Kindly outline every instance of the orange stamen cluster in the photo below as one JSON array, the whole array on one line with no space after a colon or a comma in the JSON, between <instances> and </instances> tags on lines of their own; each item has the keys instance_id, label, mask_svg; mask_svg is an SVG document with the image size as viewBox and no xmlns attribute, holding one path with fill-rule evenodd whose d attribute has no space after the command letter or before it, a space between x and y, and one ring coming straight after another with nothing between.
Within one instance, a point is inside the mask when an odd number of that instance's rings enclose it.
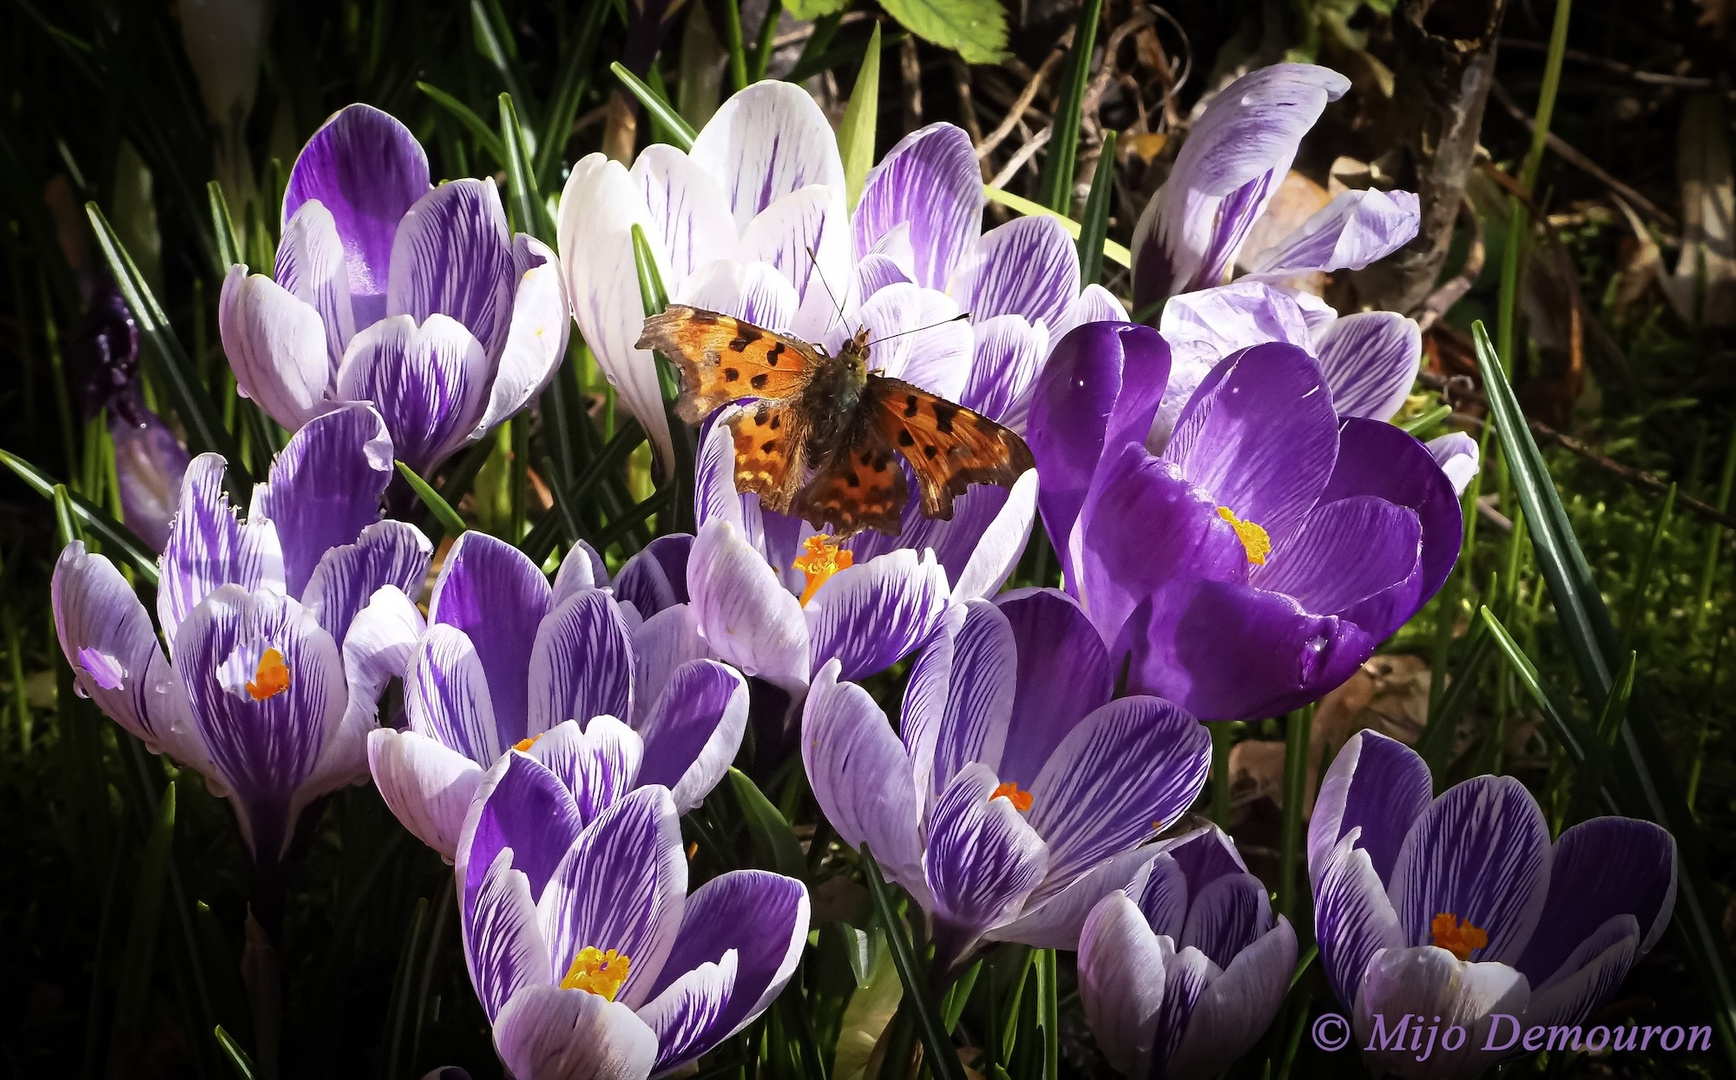
<instances>
[{"instance_id":1,"label":"orange stamen cluster","mask_svg":"<svg viewBox=\"0 0 1736 1080\"><path fill-rule=\"evenodd\" d=\"M1485 930L1460 919L1449 913L1439 913L1431 921L1432 945L1450 951L1459 961L1467 961L1474 950L1485 948L1488 944L1488 936Z\"/></svg>"},{"instance_id":2,"label":"orange stamen cluster","mask_svg":"<svg viewBox=\"0 0 1736 1080\"><path fill-rule=\"evenodd\" d=\"M601 996L613 1002L628 977L631 963L630 958L614 949L604 951L589 946L582 949L574 958L567 974L560 983L561 988L581 990Z\"/></svg>"},{"instance_id":3,"label":"orange stamen cluster","mask_svg":"<svg viewBox=\"0 0 1736 1080\"><path fill-rule=\"evenodd\" d=\"M991 793L990 799L1004 798L1011 802L1015 809L1021 813L1028 813L1033 804L1033 797L1030 792L1020 790L1016 782L1005 782L998 785Z\"/></svg>"},{"instance_id":4,"label":"orange stamen cluster","mask_svg":"<svg viewBox=\"0 0 1736 1080\"><path fill-rule=\"evenodd\" d=\"M522 752L528 752L541 735L535 735L520 740L513 745L512 749Z\"/></svg>"},{"instance_id":5,"label":"orange stamen cluster","mask_svg":"<svg viewBox=\"0 0 1736 1080\"><path fill-rule=\"evenodd\" d=\"M791 566L806 575L806 584L799 601L802 606L806 605L825 582L836 573L853 565L854 559L853 552L841 548L835 538L827 534L815 534L804 541L805 554L796 558Z\"/></svg>"},{"instance_id":6,"label":"orange stamen cluster","mask_svg":"<svg viewBox=\"0 0 1736 1080\"><path fill-rule=\"evenodd\" d=\"M285 692L290 685L291 673L280 652L275 648L266 648L259 661L254 678L245 684L246 691L254 701L263 701Z\"/></svg>"}]
</instances>

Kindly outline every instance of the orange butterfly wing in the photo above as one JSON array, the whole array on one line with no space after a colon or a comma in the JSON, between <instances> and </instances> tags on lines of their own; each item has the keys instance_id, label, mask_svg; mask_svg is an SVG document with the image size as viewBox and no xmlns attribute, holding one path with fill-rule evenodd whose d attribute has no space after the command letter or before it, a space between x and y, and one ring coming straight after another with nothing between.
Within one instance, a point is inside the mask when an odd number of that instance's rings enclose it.
<instances>
[{"instance_id":1,"label":"orange butterfly wing","mask_svg":"<svg viewBox=\"0 0 1736 1080\"><path fill-rule=\"evenodd\" d=\"M646 320L637 348L656 350L678 364L683 380L676 413L687 423L698 423L722 405L745 398L783 400L798 396L818 358L810 345L720 313L674 304Z\"/></svg>"},{"instance_id":2,"label":"orange butterfly wing","mask_svg":"<svg viewBox=\"0 0 1736 1080\"><path fill-rule=\"evenodd\" d=\"M909 497L907 478L892 447L875 424L858 422L854 425L848 445L837 448L796 496L793 511L818 529L830 525L837 537L846 537L869 527L894 537L901 531L901 515Z\"/></svg>"},{"instance_id":3,"label":"orange butterfly wing","mask_svg":"<svg viewBox=\"0 0 1736 1080\"><path fill-rule=\"evenodd\" d=\"M797 409L788 404L760 402L753 406L745 407L729 419L734 449L734 478L737 492L759 494L762 507L786 514L802 483L805 467L806 425Z\"/></svg>"},{"instance_id":4,"label":"orange butterfly wing","mask_svg":"<svg viewBox=\"0 0 1736 1080\"><path fill-rule=\"evenodd\" d=\"M1017 434L974 411L947 401L902 380L870 375L863 405L870 409L872 423L889 446L894 447L909 463L920 487L924 516L950 521L954 499L976 483L1009 487L1035 463L1027 446Z\"/></svg>"}]
</instances>

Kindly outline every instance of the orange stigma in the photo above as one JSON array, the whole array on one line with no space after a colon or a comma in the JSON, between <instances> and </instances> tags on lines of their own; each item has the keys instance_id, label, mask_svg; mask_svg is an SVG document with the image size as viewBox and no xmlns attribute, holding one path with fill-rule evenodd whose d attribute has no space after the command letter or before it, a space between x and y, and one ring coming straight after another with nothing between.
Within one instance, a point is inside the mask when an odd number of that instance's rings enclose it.
<instances>
[{"instance_id":1,"label":"orange stigma","mask_svg":"<svg viewBox=\"0 0 1736 1080\"><path fill-rule=\"evenodd\" d=\"M522 752L528 752L540 736L540 735L526 737L520 740L513 745L512 749Z\"/></svg>"},{"instance_id":2,"label":"orange stigma","mask_svg":"<svg viewBox=\"0 0 1736 1080\"><path fill-rule=\"evenodd\" d=\"M254 678L245 684L246 691L254 701L263 701L285 692L290 685L291 673L279 651L275 648L266 648L259 661Z\"/></svg>"},{"instance_id":3,"label":"orange stigma","mask_svg":"<svg viewBox=\"0 0 1736 1080\"><path fill-rule=\"evenodd\" d=\"M1255 522L1239 519L1229 507L1219 506L1216 511L1220 517L1230 524L1243 546L1249 562L1256 565L1265 565L1271 550L1271 542L1267 531Z\"/></svg>"},{"instance_id":4,"label":"orange stigma","mask_svg":"<svg viewBox=\"0 0 1736 1080\"><path fill-rule=\"evenodd\" d=\"M840 548L838 541L828 534L815 534L804 541L805 554L795 559L791 567L804 573L807 580L799 601L803 607L810 601L824 583L836 573L852 566L854 561L853 552Z\"/></svg>"},{"instance_id":5,"label":"orange stigma","mask_svg":"<svg viewBox=\"0 0 1736 1080\"><path fill-rule=\"evenodd\" d=\"M1459 961L1467 961L1474 950L1485 948L1488 944L1488 936L1485 930L1460 919L1449 913L1439 913L1431 921L1432 945L1450 951Z\"/></svg>"},{"instance_id":6,"label":"orange stigma","mask_svg":"<svg viewBox=\"0 0 1736 1080\"><path fill-rule=\"evenodd\" d=\"M1015 782L1006 782L1000 784L992 791L990 799L1004 798L1011 802L1015 809L1021 813L1028 813L1033 804L1033 797L1030 792L1021 790Z\"/></svg>"},{"instance_id":7,"label":"orange stigma","mask_svg":"<svg viewBox=\"0 0 1736 1080\"><path fill-rule=\"evenodd\" d=\"M612 1002L627 979L631 964L630 958L612 948L605 952L594 947L584 947L574 958L567 974L561 981L560 988L581 990L601 996Z\"/></svg>"}]
</instances>

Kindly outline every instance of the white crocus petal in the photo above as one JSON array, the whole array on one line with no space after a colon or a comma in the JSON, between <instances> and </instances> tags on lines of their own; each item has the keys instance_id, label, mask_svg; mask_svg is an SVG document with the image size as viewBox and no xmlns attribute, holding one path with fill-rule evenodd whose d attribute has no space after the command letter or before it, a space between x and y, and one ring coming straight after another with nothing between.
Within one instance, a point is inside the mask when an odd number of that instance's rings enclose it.
<instances>
[{"instance_id":1,"label":"white crocus petal","mask_svg":"<svg viewBox=\"0 0 1736 1080\"><path fill-rule=\"evenodd\" d=\"M686 154L668 144L653 144L640 153L631 169L631 177L638 186L662 250L668 254L663 282L672 297L678 292L690 274L711 261L735 257L738 234L731 211L716 181Z\"/></svg>"},{"instance_id":2,"label":"white crocus petal","mask_svg":"<svg viewBox=\"0 0 1736 1080\"><path fill-rule=\"evenodd\" d=\"M551 381L566 350L570 326L568 302L559 262L553 251L537 239L520 233L514 240L514 262L518 277L508 334L497 367L484 417L467 436L472 442L520 410Z\"/></svg>"},{"instance_id":3,"label":"white crocus petal","mask_svg":"<svg viewBox=\"0 0 1736 1080\"><path fill-rule=\"evenodd\" d=\"M449 863L453 862L465 815L485 771L461 754L416 731L380 728L368 734L367 747L370 772L384 802L403 826Z\"/></svg>"},{"instance_id":4,"label":"white crocus petal","mask_svg":"<svg viewBox=\"0 0 1736 1080\"><path fill-rule=\"evenodd\" d=\"M799 308L788 330L808 340L817 340L843 319L851 287L849 219L840 189L813 184L776 200L749 223L742 236L740 259L770 263L792 283L799 298Z\"/></svg>"},{"instance_id":5,"label":"white crocus petal","mask_svg":"<svg viewBox=\"0 0 1736 1080\"><path fill-rule=\"evenodd\" d=\"M1034 522L1039 479L1037 470L1031 469L1022 474L1012 487L1006 502L984 533L953 587L952 599L959 602L979 597L987 598L1000 591L1024 552Z\"/></svg>"},{"instance_id":6,"label":"white crocus petal","mask_svg":"<svg viewBox=\"0 0 1736 1080\"><path fill-rule=\"evenodd\" d=\"M336 370L328 352L326 329L318 312L263 275L247 274L245 265L232 266L221 291L218 320L221 341L235 373L238 390L292 432L320 413Z\"/></svg>"},{"instance_id":7,"label":"white crocus petal","mask_svg":"<svg viewBox=\"0 0 1736 1080\"><path fill-rule=\"evenodd\" d=\"M789 83L765 80L743 89L723 104L697 137L689 155L705 173L719 180L738 228L744 230L753 217L783 196L816 183L843 191L844 175L835 135L823 112L805 88Z\"/></svg>"}]
</instances>

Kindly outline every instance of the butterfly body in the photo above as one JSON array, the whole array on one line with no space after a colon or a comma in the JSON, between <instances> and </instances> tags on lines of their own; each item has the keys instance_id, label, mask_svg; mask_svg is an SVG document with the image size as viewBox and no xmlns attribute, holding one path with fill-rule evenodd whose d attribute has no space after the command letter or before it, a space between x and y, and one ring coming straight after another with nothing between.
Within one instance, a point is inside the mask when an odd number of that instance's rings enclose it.
<instances>
[{"instance_id":1,"label":"butterfly body","mask_svg":"<svg viewBox=\"0 0 1736 1080\"><path fill-rule=\"evenodd\" d=\"M728 420L734 442L736 490L758 494L764 508L799 516L842 537L869 528L897 536L910 492L904 463L918 481L924 515L949 521L955 497L977 482L1009 486L1033 464L1030 452L1016 434L977 413L870 369L870 342L864 329L836 353L715 312L674 305L647 320L637 347L655 349L674 360L683 374L677 414L695 424L722 406L738 402L745 406Z\"/></svg>"}]
</instances>

